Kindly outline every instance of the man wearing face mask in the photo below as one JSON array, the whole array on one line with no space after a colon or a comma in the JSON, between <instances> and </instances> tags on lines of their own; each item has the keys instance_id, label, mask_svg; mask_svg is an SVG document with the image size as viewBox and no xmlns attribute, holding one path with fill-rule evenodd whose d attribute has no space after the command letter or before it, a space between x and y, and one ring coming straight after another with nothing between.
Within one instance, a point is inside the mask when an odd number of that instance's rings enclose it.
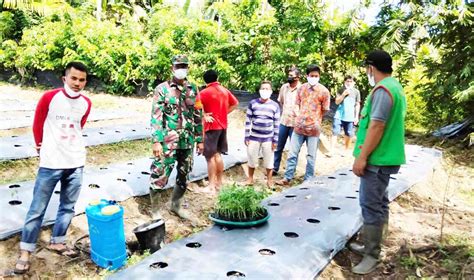
<instances>
[{"instance_id":1,"label":"man wearing face mask","mask_svg":"<svg viewBox=\"0 0 474 280\"><path fill-rule=\"evenodd\" d=\"M278 140L278 144L274 154L274 158L273 175L277 175L279 170L283 151L286 144L288 138L291 138L295 121L296 100L297 92L302 84L299 81L300 74L300 70L296 67L292 67L288 72L288 77L287 82L280 89L278 100L280 104L281 108L281 116L279 130Z\"/></svg>"},{"instance_id":2,"label":"man wearing face mask","mask_svg":"<svg viewBox=\"0 0 474 280\"><path fill-rule=\"evenodd\" d=\"M272 92L272 87L270 81L262 81L259 92L260 98L255 99L250 102L246 111L245 134L245 145L247 146L248 164L248 178L245 184L251 186L254 182L253 174L258 163L258 157L261 151L263 155L263 160L267 175L267 186L270 187L273 185L272 178L273 163L274 151L277 145L279 129L280 115L280 108L277 102L270 99Z\"/></svg>"},{"instance_id":3,"label":"man wearing face mask","mask_svg":"<svg viewBox=\"0 0 474 280\"><path fill-rule=\"evenodd\" d=\"M24 274L30 269L30 254L35 251L37 241L45 212L57 183L61 182L60 197L60 203L50 242L48 249L56 252L64 256L73 257L77 256L77 252L66 246L66 233L74 213L74 207L79 195L82 182L83 169L86 157L85 143L82 134L82 130L87 120L91 107L91 100L81 93L86 84L87 74L87 69L85 65L79 62L70 62L66 66L63 78L64 88L57 89L46 92L40 99L36 108L33 126L33 132L37 150L40 157L39 168L33 192L33 199L26 217L20 244L21 253L14 270L15 274Z\"/></svg>"},{"instance_id":4,"label":"man wearing face mask","mask_svg":"<svg viewBox=\"0 0 474 280\"><path fill-rule=\"evenodd\" d=\"M405 164L404 135L404 123L406 111L406 99L401 84L391 76L392 70L392 57L382 49L369 53L365 61L369 84L374 87L371 93L367 97L361 115L354 154L355 159L353 166L353 173L360 177L359 199L364 224L361 231L362 235L363 245L353 243L349 245L352 250L363 255L362 261L351 270L356 274L367 274L375 269L379 261L382 241L388 230L389 209L388 205L389 201L386 194L386 189L389 183L390 175L398 173L401 164Z\"/></svg>"},{"instance_id":5,"label":"man wearing face mask","mask_svg":"<svg viewBox=\"0 0 474 280\"><path fill-rule=\"evenodd\" d=\"M319 66L312 64L307 67L307 83L303 84L299 90L296 101L298 108L295 113L296 121L293 134L291 140L290 151L284 176L282 180L275 182L280 185L288 186L293 178L295 173L300 150L304 142L306 142L307 148L307 158L306 171L304 177L304 181L314 176L316 153L318 146L319 136L321 132L321 124L323 115L329 111L330 99L329 89L319 83L320 73L321 72Z\"/></svg>"},{"instance_id":6,"label":"man wearing face mask","mask_svg":"<svg viewBox=\"0 0 474 280\"><path fill-rule=\"evenodd\" d=\"M177 176L171 199L171 211L183 219L192 219L181 207L181 202L187 187L187 179L193 165L193 150L196 142L198 155L202 153L204 148L202 138L202 106L198 98L197 87L186 80L189 62L185 55L177 55L172 58L172 69L173 76L171 80L164 82L157 86L154 92L151 120L153 146L152 151L155 158L151 166L150 185L150 194L153 219L161 218L158 209L159 195L166 185L176 162L177 162Z\"/></svg>"},{"instance_id":7,"label":"man wearing face mask","mask_svg":"<svg viewBox=\"0 0 474 280\"><path fill-rule=\"evenodd\" d=\"M354 86L354 78L349 75L345 77L344 86L339 92L335 100L335 104L339 105L334 117L333 126L333 133L331 141L331 146L336 139L339 134L341 126L344 130L344 145L346 150L350 149L351 139L353 135L353 129L354 124L357 126L360 107L360 93Z\"/></svg>"}]
</instances>

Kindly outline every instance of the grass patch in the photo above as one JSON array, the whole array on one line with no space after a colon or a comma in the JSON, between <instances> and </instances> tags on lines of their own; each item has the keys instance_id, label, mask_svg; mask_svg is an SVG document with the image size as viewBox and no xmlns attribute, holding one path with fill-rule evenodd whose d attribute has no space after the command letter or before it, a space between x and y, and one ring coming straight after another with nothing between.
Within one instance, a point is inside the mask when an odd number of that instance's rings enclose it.
<instances>
[{"instance_id":1,"label":"grass patch","mask_svg":"<svg viewBox=\"0 0 474 280\"><path fill-rule=\"evenodd\" d=\"M139 140L122 142L111 144L88 147L87 150L86 166L101 166L121 162L128 161L151 155L151 146L149 138L144 140ZM31 158L29 159L15 160L0 162L0 185L31 180L35 178L37 171L39 162L39 158Z\"/></svg>"},{"instance_id":2,"label":"grass patch","mask_svg":"<svg viewBox=\"0 0 474 280\"><path fill-rule=\"evenodd\" d=\"M469 276L465 273L473 273L471 272L467 272L469 265L472 265L474 258L474 244L469 235L465 234L466 235L452 235L446 236L443 242L414 249L409 249L408 252L401 256L399 260L400 264L406 269L413 272L420 278L422 274L436 277L452 279L465 279Z\"/></svg>"},{"instance_id":3,"label":"grass patch","mask_svg":"<svg viewBox=\"0 0 474 280\"><path fill-rule=\"evenodd\" d=\"M0 185L16 182L20 182L30 180L34 178L36 174L39 162L39 158L29 158L31 159L13 160L2 162L0 162Z\"/></svg>"},{"instance_id":4,"label":"grass patch","mask_svg":"<svg viewBox=\"0 0 474 280\"><path fill-rule=\"evenodd\" d=\"M149 139L145 139L143 140L139 140L122 142L104 145L89 147L88 146L87 165L93 165L98 166L127 161L132 160L143 157L152 155L151 150L151 145Z\"/></svg>"}]
</instances>

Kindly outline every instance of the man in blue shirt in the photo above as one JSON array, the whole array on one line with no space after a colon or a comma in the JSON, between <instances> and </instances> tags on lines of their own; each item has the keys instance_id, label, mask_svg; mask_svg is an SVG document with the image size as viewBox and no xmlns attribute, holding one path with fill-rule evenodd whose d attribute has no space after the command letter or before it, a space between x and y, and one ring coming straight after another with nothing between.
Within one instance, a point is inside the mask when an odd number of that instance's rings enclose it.
<instances>
[{"instance_id":1,"label":"man in blue shirt","mask_svg":"<svg viewBox=\"0 0 474 280\"><path fill-rule=\"evenodd\" d=\"M344 130L344 145L346 150L350 149L351 139L354 134L354 125L357 125L360 108L360 93L354 86L355 84L353 76L349 75L345 77L344 83L344 87L340 89L336 97L335 101L338 106L336 113L334 117L333 126L333 137L331 140L331 144L333 144L334 138L338 136L340 133L341 126Z\"/></svg>"}]
</instances>

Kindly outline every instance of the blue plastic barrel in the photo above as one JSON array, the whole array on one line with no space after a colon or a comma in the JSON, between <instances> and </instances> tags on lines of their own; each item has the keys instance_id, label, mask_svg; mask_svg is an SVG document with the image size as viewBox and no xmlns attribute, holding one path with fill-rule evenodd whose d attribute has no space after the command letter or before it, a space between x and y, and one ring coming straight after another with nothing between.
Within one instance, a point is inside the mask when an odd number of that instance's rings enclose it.
<instances>
[{"instance_id":1,"label":"blue plastic barrel","mask_svg":"<svg viewBox=\"0 0 474 280\"><path fill-rule=\"evenodd\" d=\"M99 201L91 202L86 208L86 214L88 222L91 250L91 258L98 266L112 270L118 269L126 263L127 258L123 218L123 208L115 203L116 202L103 199Z\"/></svg>"}]
</instances>

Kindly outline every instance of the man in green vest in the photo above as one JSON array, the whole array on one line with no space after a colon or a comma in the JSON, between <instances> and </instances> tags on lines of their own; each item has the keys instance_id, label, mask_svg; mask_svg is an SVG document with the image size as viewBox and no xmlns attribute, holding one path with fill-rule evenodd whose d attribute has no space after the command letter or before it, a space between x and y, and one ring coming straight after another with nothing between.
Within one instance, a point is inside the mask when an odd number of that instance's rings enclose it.
<instances>
[{"instance_id":1,"label":"man in green vest","mask_svg":"<svg viewBox=\"0 0 474 280\"><path fill-rule=\"evenodd\" d=\"M357 266L353 267L352 272L358 274L368 274L378 266L381 249L382 237L387 229L389 212L386 190L390 179L390 174L397 174L401 164L405 164L404 137L404 123L406 111L406 99L401 84L391 76L392 70L392 58L388 53L382 50L377 50L368 54L365 63L369 84L374 87L366 99L361 114L354 153L355 159L353 166L353 173L360 177L359 199L364 224L362 230L363 245L355 243L349 245L352 250L363 255L363 259Z\"/></svg>"}]
</instances>

